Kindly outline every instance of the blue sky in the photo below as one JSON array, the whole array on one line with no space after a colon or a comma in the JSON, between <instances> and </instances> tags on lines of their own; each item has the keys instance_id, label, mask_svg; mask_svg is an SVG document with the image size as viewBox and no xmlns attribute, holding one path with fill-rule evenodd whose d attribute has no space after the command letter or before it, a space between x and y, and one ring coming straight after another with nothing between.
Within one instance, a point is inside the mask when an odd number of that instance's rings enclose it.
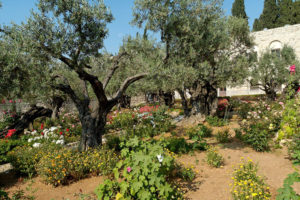
<instances>
[{"instance_id":1,"label":"blue sky","mask_svg":"<svg viewBox=\"0 0 300 200\"><path fill-rule=\"evenodd\" d=\"M122 38L127 35L135 35L137 31L139 31L136 27L132 27L129 23L132 18L132 9L134 0L104 0L105 2L110 8L115 19L112 23L108 25L109 31L109 35L105 42L105 46L106 50L113 53L117 52L122 42ZM25 20L30 14L30 10L34 8L37 0L1 0L2 4L2 7L0 11L0 24L9 25L11 21L18 24ZM255 18L258 18L261 13L263 8L263 4L264 0L245 0L246 12L249 18L249 24L251 28L253 23ZM231 14L231 8L234 0L224 0L223 6L226 14L229 15Z\"/></svg>"}]
</instances>

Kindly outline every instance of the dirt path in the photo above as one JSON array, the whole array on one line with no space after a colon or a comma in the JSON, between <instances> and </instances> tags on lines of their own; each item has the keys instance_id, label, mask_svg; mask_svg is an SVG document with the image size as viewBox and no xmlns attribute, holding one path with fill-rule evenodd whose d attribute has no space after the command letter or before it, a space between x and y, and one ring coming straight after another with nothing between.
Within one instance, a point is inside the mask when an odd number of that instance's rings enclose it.
<instances>
[{"instance_id":1,"label":"dirt path","mask_svg":"<svg viewBox=\"0 0 300 200\"><path fill-rule=\"evenodd\" d=\"M94 192L96 188L99 184L103 182L104 177L95 177L87 178L71 184L67 186L53 187L54 186L44 184L41 179L39 177L28 180L24 182L20 181L11 187L4 190L11 194L18 190L23 190L27 196L34 196L36 200L64 200L68 199L73 200L81 199L81 197L85 197L85 199L96 199Z\"/></svg>"},{"instance_id":2,"label":"dirt path","mask_svg":"<svg viewBox=\"0 0 300 200\"><path fill-rule=\"evenodd\" d=\"M252 159L254 163L258 163L260 175L265 177L267 184L269 184L272 195L272 199L275 199L277 189L283 186L283 181L289 173L296 171L293 168L290 160L286 159L287 153L285 149L276 151L271 153L258 153L247 147L244 147L238 143L233 143L219 148L219 151L225 159L225 165L221 168L218 169L209 167L204 161L206 153L205 152L197 153L193 156L184 155L178 159L188 165L194 165L196 170L199 171L199 175L194 182L197 183L193 186L197 188L196 189L187 193L187 197L194 200L202 199L205 200L227 200L231 198L229 184L232 183L231 179L234 166L240 163L241 157ZM300 185L297 185L295 188L298 193L300 193ZM196 159L200 162L197 164Z\"/></svg>"}]
</instances>

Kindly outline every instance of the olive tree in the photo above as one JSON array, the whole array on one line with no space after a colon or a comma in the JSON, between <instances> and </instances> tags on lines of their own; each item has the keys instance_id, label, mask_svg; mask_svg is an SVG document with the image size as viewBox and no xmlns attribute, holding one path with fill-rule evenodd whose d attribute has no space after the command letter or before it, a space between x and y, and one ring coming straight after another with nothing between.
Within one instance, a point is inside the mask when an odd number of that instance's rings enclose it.
<instances>
[{"instance_id":1,"label":"olive tree","mask_svg":"<svg viewBox=\"0 0 300 200\"><path fill-rule=\"evenodd\" d=\"M103 47L103 41L106 37L108 33L106 25L113 20L112 15L108 9L101 0L67 0L40 0L38 4L38 11L32 13L27 22L16 28L23 36L28 52L35 59L56 61L62 63L64 67L70 71L75 73L85 86L83 90L79 92L72 87L69 80L61 74L53 72L55 75L52 79L51 87L61 91L67 95L74 103L79 113L79 117L82 125L82 134L80 144L80 149L85 150L89 147L94 147L101 144L107 115L116 104L130 84L146 76L146 73L137 74L125 79L114 94L109 99L106 93L107 85L111 80L118 66L118 62L125 54L124 52L114 56L114 63L101 80L91 72L96 66L91 65L91 58L101 56L100 51ZM87 91L90 87L97 101L97 105L90 109L91 97Z\"/></svg>"},{"instance_id":2,"label":"olive tree","mask_svg":"<svg viewBox=\"0 0 300 200\"><path fill-rule=\"evenodd\" d=\"M251 75L250 84L253 86L257 86L264 91L269 100L275 100L276 94L280 91L283 84L288 84L291 79L295 80L299 80L299 63L296 59L296 56L293 49L288 46L284 46L280 52L278 53L268 50L262 54L258 61L253 64L251 71ZM290 72L290 68L291 64L296 66L295 72Z\"/></svg>"},{"instance_id":3,"label":"olive tree","mask_svg":"<svg viewBox=\"0 0 300 200\"><path fill-rule=\"evenodd\" d=\"M161 40L165 45L165 61L170 66L166 69L184 73L176 73L175 79L166 79L166 81L177 81L176 87L183 99L186 90L188 90L191 96L190 100L192 107L191 111L186 110L191 114L197 114L212 115L216 112L217 104L217 88L242 83L248 75L248 60L252 43L249 28L245 19L241 19L234 17L224 17L222 9L222 1L216 0L161 0L157 1L145 0L136 0L134 11L134 23L145 28L161 34ZM192 76L185 73L187 72L193 72Z\"/></svg>"}]
</instances>

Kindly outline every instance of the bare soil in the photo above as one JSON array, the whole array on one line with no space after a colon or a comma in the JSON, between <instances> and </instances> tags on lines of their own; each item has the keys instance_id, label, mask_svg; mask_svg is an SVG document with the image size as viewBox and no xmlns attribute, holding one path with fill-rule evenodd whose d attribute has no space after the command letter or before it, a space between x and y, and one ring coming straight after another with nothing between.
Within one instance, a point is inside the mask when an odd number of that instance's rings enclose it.
<instances>
[{"instance_id":1,"label":"bare soil","mask_svg":"<svg viewBox=\"0 0 300 200\"><path fill-rule=\"evenodd\" d=\"M191 184L181 183L184 188L187 192L186 197L193 200L226 200L231 199L229 184L233 182L231 178L234 166L241 162L241 156L245 159L252 159L254 163L258 163L259 170L259 174L265 178L267 183L270 187L272 199L275 199L277 189L283 186L283 182L287 175L294 172L296 168L300 169L300 167L294 167L288 157L287 148L273 150L270 152L257 152L246 146L237 140L233 139L230 143L222 144L217 143L214 137L208 139L208 143L217 147L225 160L225 164L220 168L213 168L207 165L205 161L206 152L195 152L194 155L183 155L177 159L187 166L194 166L195 170L199 172L195 180ZM6 186L5 191L11 193L20 189L24 190L26 195L33 195L39 200L48 200L53 199L57 200L66 199L83 199L83 194L90 194L85 199L97 199L93 193L95 189L106 178L102 177L93 177L81 180L66 186L54 187L43 183L39 177L38 177L28 181L20 181ZM219 130L238 128L238 124L234 122L225 127L214 128L213 134L216 134ZM295 184L294 188L299 195L300 193L300 184ZM184 129L179 127L177 131L184 131ZM233 131L229 132L233 135Z\"/></svg>"}]
</instances>

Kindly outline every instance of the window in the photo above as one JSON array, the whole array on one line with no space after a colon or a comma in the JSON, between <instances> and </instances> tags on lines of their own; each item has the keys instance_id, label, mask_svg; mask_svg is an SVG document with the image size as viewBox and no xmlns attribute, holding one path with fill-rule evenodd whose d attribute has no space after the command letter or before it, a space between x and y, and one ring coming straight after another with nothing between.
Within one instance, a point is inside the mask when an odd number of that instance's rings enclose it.
<instances>
[{"instance_id":1,"label":"window","mask_svg":"<svg viewBox=\"0 0 300 200\"><path fill-rule=\"evenodd\" d=\"M272 48L271 53L277 55L275 56L280 57L280 49L273 49Z\"/></svg>"}]
</instances>

